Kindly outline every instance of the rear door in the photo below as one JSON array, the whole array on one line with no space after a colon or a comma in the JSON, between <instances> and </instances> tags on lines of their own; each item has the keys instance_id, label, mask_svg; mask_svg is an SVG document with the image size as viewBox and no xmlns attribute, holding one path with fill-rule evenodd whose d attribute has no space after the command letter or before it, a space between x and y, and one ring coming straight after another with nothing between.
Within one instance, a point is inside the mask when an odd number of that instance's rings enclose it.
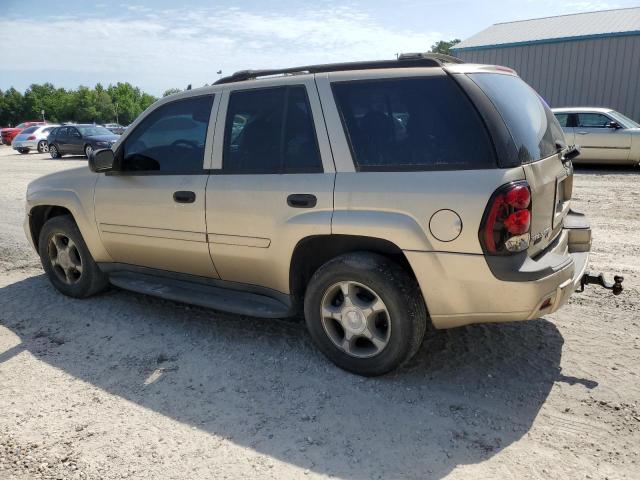
<instances>
[{"instance_id":1,"label":"rear door","mask_svg":"<svg viewBox=\"0 0 640 480\"><path fill-rule=\"evenodd\" d=\"M563 164L559 147L567 143L560 125L544 100L528 85L515 75L492 73L478 73L469 75L489 97L500 113L517 147L518 155L531 190L532 215L531 220L531 240L528 252L530 256L534 256L550 244L562 230L564 216L568 213L573 181L573 170L570 164Z\"/></svg>"},{"instance_id":2,"label":"rear door","mask_svg":"<svg viewBox=\"0 0 640 480\"><path fill-rule=\"evenodd\" d=\"M289 272L291 255L297 243L305 237L331 233L331 221L335 172L313 76L305 76L232 84L223 94L214 144L213 169L206 190L207 230L210 252L221 278L225 280L268 287L283 293L289 293Z\"/></svg>"},{"instance_id":3,"label":"rear door","mask_svg":"<svg viewBox=\"0 0 640 480\"><path fill-rule=\"evenodd\" d=\"M561 113L556 113L554 114L559 123L562 128L565 138L567 145L575 145L575 127L577 124L577 116L575 113L563 112Z\"/></svg>"},{"instance_id":4,"label":"rear door","mask_svg":"<svg viewBox=\"0 0 640 480\"><path fill-rule=\"evenodd\" d=\"M581 148L581 155L579 160L608 161L627 161L631 146L631 135L624 129L615 129L608 126L614 119L605 114L597 112L581 112L577 114L578 120L576 130L576 142Z\"/></svg>"}]
</instances>

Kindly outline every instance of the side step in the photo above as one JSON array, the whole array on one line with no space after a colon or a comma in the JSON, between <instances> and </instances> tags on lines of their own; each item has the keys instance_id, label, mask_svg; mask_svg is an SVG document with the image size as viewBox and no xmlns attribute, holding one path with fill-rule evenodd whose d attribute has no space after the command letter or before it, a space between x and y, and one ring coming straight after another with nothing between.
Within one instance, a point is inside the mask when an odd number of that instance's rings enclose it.
<instances>
[{"instance_id":1,"label":"side step","mask_svg":"<svg viewBox=\"0 0 640 480\"><path fill-rule=\"evenodd\" d=\"M291 308L284 303L268 296L185 281L132 272L114 272L109 275L109 280L113 285L127 290L171 300L241 315L269 318L284 318L292 315Z\"/></svg>"}]
</instances>

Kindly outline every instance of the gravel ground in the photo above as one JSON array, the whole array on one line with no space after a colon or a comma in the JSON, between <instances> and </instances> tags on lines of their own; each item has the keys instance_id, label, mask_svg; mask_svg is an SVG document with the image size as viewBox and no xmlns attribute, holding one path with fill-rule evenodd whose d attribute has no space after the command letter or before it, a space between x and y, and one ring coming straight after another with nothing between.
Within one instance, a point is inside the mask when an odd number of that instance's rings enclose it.
<instances>
[{"instance_id":1,"label":"gravel ground","mask_svg":"<svg viewBox=\"0 0 640 480\"><path fill-rule=\"evenodd\" d=\"M426 341L416 359L407 368L379 379L363 379L338 370L315 350L300 320L272 321L225 314L116 290L88 300L70 300L52 290L21 230L26 183L40 175L85 164L85 159L72 158L56 161L38 154L20 155L0 145L0 410L0 479L62 478L78 479L319 478L453 478L640 478L640 311L638 282L640 278L640 172L636 169L580 169L576 173L575 206L589 214L595 234L591 270L623 273L627 290L618 298L592 286L558 313L533 321L510 324L474 326L439 332Z\"/></svg>"}]
</instances>

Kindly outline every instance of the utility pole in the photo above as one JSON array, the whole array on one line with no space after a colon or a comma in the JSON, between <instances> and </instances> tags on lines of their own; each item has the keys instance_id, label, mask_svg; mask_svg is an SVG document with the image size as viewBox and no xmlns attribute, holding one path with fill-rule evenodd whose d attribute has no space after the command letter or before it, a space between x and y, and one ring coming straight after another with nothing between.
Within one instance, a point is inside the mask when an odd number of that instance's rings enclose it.
<instances>
[{"instance_id":1,"label":"utility pole","mask_svg":"<svg viewBox=\"0 0 640 480\"><path fill-rule=\"evenodd\" d=\"M46 122L45 117L45 111L43 108L41 111L43 122Z\"/></svg>"},{"instance_id":2,"label":"utility pole","mask_svg":"<svg viewBox=\"0 0 640 480\"><path fill-rule=\"evenodd\" d=\"M118 115L118 104L119 103L115 102L116 118L116 123L119 124Z\"/></svg>"}]
</instances>

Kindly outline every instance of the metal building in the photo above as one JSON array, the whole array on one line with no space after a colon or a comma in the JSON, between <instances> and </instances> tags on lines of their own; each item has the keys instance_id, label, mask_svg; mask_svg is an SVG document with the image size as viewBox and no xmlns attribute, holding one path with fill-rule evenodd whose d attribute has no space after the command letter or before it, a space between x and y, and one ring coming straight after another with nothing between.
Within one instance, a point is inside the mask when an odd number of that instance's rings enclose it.
<instances>
[{"instance_id":1,"label":"metal building","mask_svg":"<svg viewBox=\"0 0 640 480\"><path fill-rule=\"evenodd\" d=\"M469 63L499 64L515 69L521 77L536 89L552 107L592 106L613 108L636 120L640 120L640 90L638 81L640 77L640 7L559 16L496 24L470 37L454 47L453 54Z\"/></svg>"}]
</instances>

